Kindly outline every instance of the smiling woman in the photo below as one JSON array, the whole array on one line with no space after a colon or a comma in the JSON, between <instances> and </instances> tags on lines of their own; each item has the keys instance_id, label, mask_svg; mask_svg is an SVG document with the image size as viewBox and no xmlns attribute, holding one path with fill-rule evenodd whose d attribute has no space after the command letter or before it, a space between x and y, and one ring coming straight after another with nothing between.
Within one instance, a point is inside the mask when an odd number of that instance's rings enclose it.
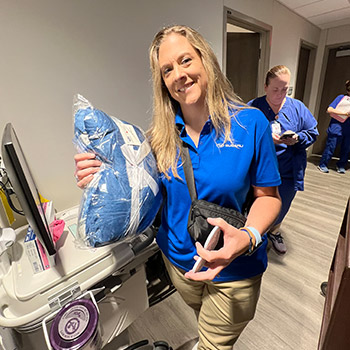
<instances>
[{"instance_id":1,"label":"smiling woman","mask_svg":"<svg viewBox=\"0 0 350 350\"><path fill-rule=\"evenodd\" d=\"M262 275L267 266L266 239L264 235L278 215L280 204L277 188L280 182L275 152L268 122L260 111L247 107L234 93L232 87L222 72L213 51L205 40L197 31L185 26L171 26L157 33L150 47L150 59L153 82L153 120L148 134L160 174L161 184L165 197L161 214L161 222L157 236L157 242L163 254L165 264L174 285L184 301L198 313L199 350L209 349L230 350L247 324L254 316L259 295ZM194 180L198 198L242 213L244 204L252 187L254 196L245 227L239 230L218 217L207 220L210 225L218 226L223 233L223 247L219 250L210 251L204 248L190 236L187 224L192 201L185 178L183 165L187 160L183 153L183 144L187 149L192 164ZM93 155L76 155L78 174L85 178L93 173L94 164ZM199 254L206 262L205 271L195 272L192 269ZM249 249L251 255L244 254Z\"/></svg>"},{"instance_id":2,"label":"smiling woman","mask_svg":"<svg viewBox=\"0 0 350 350\"><path fill-rule=\"evenodd\" d=\"M200 57L193 47L185 37L172 33L163 43L159 49L159 64L161 68L162 76L164 82L172 98L179 103L183 114L187 121L187 124L191 124L201 130L207 119L208 112L205 102L208 78ZM202 118L201 122L195 118L191 118L193 114L191 110L198 111ZM181 46L181 51L178 50Z\"/></svg>"},{"instance_id":3,"label":"smiling woman","mask_svg":"<svg viewBox=\"0 0 350 350\"><path fill-rule=\"evenodd\" d=\"M157 237L157 242L164 255L164 260L173 283L185 302L198 312L199 349L231 349L240 334L254 315L259 292L262 274L266 267L266 237L261 238L276 217L281 204L276 189L279 179L273 147L268 124L261 113L256 110L247 108L234 93L231 85L221 71L214 53L203 37L191 28L183 26L173 26L161 30L155 37L150 49L150 57L153 79L154 103L153 120L149 133L151 145L156 157L166 198L163 208L161 225ZM241 211L250 186L254 186L254 201L247 219L247 232L237 230L221 219L207 219L211 225L218 225L224 233L224 247L217 251L208 251L192 239L187 228L187 221L191 200L185 179L183 165L186 159L182 153L182 144L186 145L191 159L198 198ZM192 272L196 252L205 259L207 271ZM249 247L250 237L255 248L262 239L264 245L249 257L242 254Z\"/></svg>"},{"instance_id":4,"label":"smiling woman","mask_svg":"<svg viewBox=\"0 0 350 350\"><path fill-rule=\"evenodd\" d=\"M167 64L173 64L174 59L178 66L182 63L175 59L184 58L182 65L183 69L180 78L190 84L199 81L197 93L205 98L199 99L200 103L193 105L182 103L181 107L187 110L190 108L193 112L181 112L187 114L188 128L196 128L192 134L198 133L210 114L213 125L217 131L224 131L226 141L230 135L231 115L233 110L238 110L243 104L239 97L234 93L231 85L222 73L216 57L208 43L199 33L188 27L182 26L173 26L161 30L155 37L150 49L150 59L153 82L154 103L153 108L153 122L150 130L151 134L152 146L158 155L158 167L161 172L168 173L170 168L177 176L177 162L179 154L176 150L182 146L177 134L173 132L176 109L182 101L177 101L176 97L168 88L165 73L168 74L171 69ZM167 45L175 57L169 56L170 62L160 63L160 54ZM202 120L195 122L190 117L196 113ZM179 43L181 49L177 46L170 44L175 41ZM180 57L186 53L191 54L193 57ZM192 69L193 64L196 68L196 72ZM228 110L231 105L231 114ZM180 86L183 90L186 86ZM165 114L169 118L164 118ZM202 75L197 77L198 73Z\"/></svg>"}]
</instances>

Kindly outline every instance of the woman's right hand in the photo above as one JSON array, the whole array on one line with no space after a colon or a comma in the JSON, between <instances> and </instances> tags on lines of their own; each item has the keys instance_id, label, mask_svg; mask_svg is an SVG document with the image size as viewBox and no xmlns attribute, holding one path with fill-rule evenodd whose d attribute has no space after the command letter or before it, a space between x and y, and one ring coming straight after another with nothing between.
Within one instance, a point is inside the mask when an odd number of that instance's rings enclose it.
<instances>
[{"instance_id":1,"label":"woman's right hand","mask_svg":"<svg viewBox=\"0 0 350 350\"><path fill-rule=\"evenodd\" d=\"M77 186L82 189L85 188L92 179L95 173L99 171L101 166L102 162L96 159L96 155L93 153L77 153L74 157L76 169L74 174L77 181Z\"/></svg>"},{"instance_id":2,"label":"woman's right hand","mask_svg":"<svg viewBox=\"0 0 350 350\"><path fill-rule=\"evenodd\" d=\"M250 242L249 237L246 232L240 230L230 225L222 218L208 218L208 223L214 226L219 226L219 227L223 233L224 242L223 247L218 250L207 250L198 242L195 243L198 256L202 257L206 261L205 265L208 270L198 272L190 271L186 272L184 276L187 278L198 281L213 280L218 274L236 258L243 253L247 251Z\"/></svg>"}]
</instances>

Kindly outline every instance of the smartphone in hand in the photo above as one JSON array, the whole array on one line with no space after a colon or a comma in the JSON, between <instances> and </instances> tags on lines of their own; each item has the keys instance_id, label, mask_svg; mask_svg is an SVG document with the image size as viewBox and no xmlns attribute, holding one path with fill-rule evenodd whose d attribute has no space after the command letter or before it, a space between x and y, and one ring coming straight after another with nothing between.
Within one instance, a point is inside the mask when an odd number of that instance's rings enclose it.
<instances>
[{"instance_id":1,"label":"smartphone in hand","mask_svg":"<svg viewBox=\"0 0 350 350\"><path fill-rule=\"evenodd\" d=\"M285 132L280 136L280 138L281 140L293 137L296 133L290 130L289 130Z\"/></svg>"},{"instance_id":2,"label":"smartphone in hand","mask_svg":"<svg viewBox=\"0 0 350 350\"><path fill-rule=\"evenodd\" d=\"M219 227L220 226L215 226L210 233L207 238L204 245L204 248L208 250L213 250L216 246L219 240L221 231ZM192 269L193 272L198 272L202 269L206 262L203 258L199 257L197 261L195 263Z\"/></svg>"}]
</instances>

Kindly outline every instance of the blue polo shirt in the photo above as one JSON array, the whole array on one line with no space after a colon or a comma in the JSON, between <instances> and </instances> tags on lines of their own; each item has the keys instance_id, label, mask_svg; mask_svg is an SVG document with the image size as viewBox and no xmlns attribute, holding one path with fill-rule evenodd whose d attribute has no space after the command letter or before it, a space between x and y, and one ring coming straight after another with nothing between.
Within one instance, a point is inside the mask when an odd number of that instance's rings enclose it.
<instances>
[{"instance_id":1,"label":"blue polo shirt","mask_svg":"<svg viewBox=\"0 0 350 350\"><path fill-rule=\"evenodd\" d=\"M344 123L339 122L339 121L334 118L331 117L329 126L326 133L331 134L337 136L349 136L350 134L350 118L347 118ZM345 95L338 95L332 102L329 106L335 109L341 100Z\"/></svg>"},{"instance_id":2,"label":"blue polo shirt","mask_svg":"<svg viewBox=\"0 0 350 350\"><path fill-rule=\"evenodd\" d=\"M180 130L180 138L189 145L189 151L192 163L198 198L241 211L249 189L251 185L263 187L278 186L280 182L277 161L269 124L261 112L255 109L244 109L231 118L231 135L233 141L224 143L224 135L217 136L210 117L206 123L200 135L198 147L196 147L191 138L187 135L184 122L180 112L176 117L176 123ZM164 254L174 265L186 271L190 270L195 262L194 257L196 250L193 240L187 230L187 224L191 200L182 165L181 158L178 163L178 172L181 179L176 178L170 173L170 181L162 175L162 184L167 192L162 214L161 226L157 235L157 243ZM267 264L267 258L266 249L267 241L264 235L262 245L252 256L242 256L237 258L227 267L220 274L214 281L229 281L245 279L259 274L265 271Z\"/></svg>"},{"instance_id":3,"label":"blue polo shirt","mask_svg":"<svg viewBox=\"0 0 350 350\"><path fill-rule=\"evenodd\" d=\"M304 190L304 178L307 161L306 148L315 142L318 135L317 126L317 122L306 106L299 100L287 97L284 104L278 113L274 112L268 103L264 95L248 102L248 105L255 107L261 110L270 123L276 120L281 126L281 133L291 130L298 134L298 143L292 146L288 146L284 144L275 145L276 152L278 160L280 174L282 178L294 179L294 190Z\"/></svg>"}]
</instances>

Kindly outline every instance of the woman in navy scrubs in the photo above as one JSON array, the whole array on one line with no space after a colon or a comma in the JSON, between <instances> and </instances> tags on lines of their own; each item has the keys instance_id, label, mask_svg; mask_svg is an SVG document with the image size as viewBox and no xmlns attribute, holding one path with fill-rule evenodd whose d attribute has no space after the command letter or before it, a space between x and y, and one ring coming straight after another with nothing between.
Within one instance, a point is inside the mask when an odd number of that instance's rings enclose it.
<instances>
[{"instance_id":1,"label":"woman in navy scrubs","mask_svg":"<svg viewBox=\"0 0 350 350\"><path fill-rule=\"evenodd\" d=\"M162 210L161 223L156 239L162 252L167 269L174 285L184 300L198 314L199 350L213 349L230 350L247 324L254 316L259 295L262 276L267 266L266 232L276 219L281 205L277 187L280 183L277 161L268 121L260 111L246 107L234 93L230 84L224 75L210 46L198 32L186 26L172 26L163 29L156 35L150 48L150 57L153 82L153 120L148 134L166 194ZM187 144L191 159L198 198L241 211L250 188L254 188L254 199L244 228L236 229L220 218L207 219L210 224L219 226L224 234L224 246L218 251L208 251L199 243L194 241L187 230L187 224L191 200L184 173L182 147L183 142ZM79 186L84 187L90 180L99 165L92 154L78 154L75 158L77 167L76 174ZM192 271L197 254L207 261L205 271L196 272ZM249 249L254 254L248 255L244 253Z\"/></svg>"},{"instance_id":2,"label":"woman in navy scrubs","mask_svg":"<svg viewBox=\"0 0 350 350\"><path fill-rule=\"evenodd\" d=\"M332 117L329 126L327 130L327 139L325 148L321 159L318 168L321 172L325 173L329 172L327 165L332 157L337 145L340 144L341 146L340 153L340 157L336 165L337 172L341 174L345 174L349 156L350 150L350 118L348 118L343 122L340 121ZM345 84L346 91L346 95L341 94L336 97L334 101L330 104L327 110L327 113L332 114L337 114L346 117L350 117L350 110L341 110L337 109L338 104L344 97L349 98L350 94L350 80L347 80Z\"/></svg>"},{"instance_id":3,"label":"woman in navy scrubs","mask_svg":"<svg viewBox=\"0 0 350 350\"><path fill-rule=\"evenodd\" d=\"M307 163L306 158L306 148L313 144L318 136L317 123L314 117L304 104L300 101L286 96L288 91L290 80L290 71L285 65L279 65L272 68L267 72L265 80L265 95L250 101L248 105L258 108L262 111L270 123L271 127L273 141L275 145L276 151L282 183L279 187L279 191L282 201L282 209L273 227L268 234L275 250L280 254L286 253L287 249L283 238L279 230L281 224L289 209L297 191L304 191L304 176Z\"/></svg>"}]
</instances>

